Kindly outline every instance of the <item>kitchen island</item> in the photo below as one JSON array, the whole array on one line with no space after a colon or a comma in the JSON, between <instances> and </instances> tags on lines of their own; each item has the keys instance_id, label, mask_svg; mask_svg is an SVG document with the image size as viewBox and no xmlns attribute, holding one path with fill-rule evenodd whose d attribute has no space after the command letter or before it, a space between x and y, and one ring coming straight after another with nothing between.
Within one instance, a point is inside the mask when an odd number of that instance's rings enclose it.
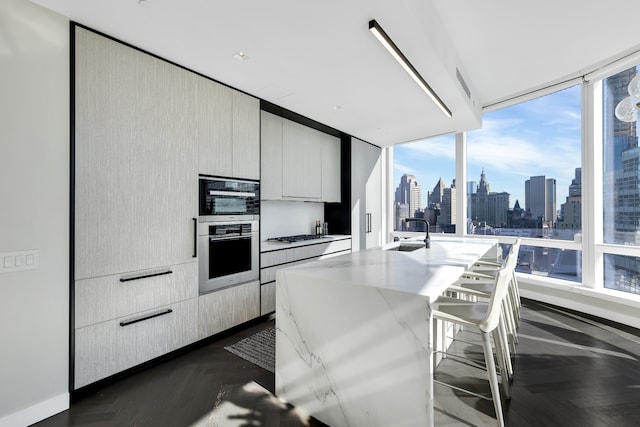
<instances>
[{"instance_id":1,"label":"kitchen island","mask_svg":"<svg viewBox=\"0 0 640 427\"><path fill-rule=\"evenodd\" d=\"M326 260L313 262L278 271L276 285L276 393L278 397L331 426L433 426L433 397L431 354L431 332L432 324L430 302L436 298L471 265L481 257L497 258L497 241L458 238L432 237L430 248L421 247L420 242L396 243L383 248L351 253Z\"/></svg>"}]
</instances>

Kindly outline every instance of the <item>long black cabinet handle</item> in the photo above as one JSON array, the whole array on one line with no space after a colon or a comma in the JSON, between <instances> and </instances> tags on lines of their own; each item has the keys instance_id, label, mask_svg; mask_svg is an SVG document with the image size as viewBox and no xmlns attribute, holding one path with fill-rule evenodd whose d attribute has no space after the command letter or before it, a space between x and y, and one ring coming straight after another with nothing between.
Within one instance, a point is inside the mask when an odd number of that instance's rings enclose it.
<instances>
[{"instance_id":1,"label":"long black cabinet handle","mask_svg":"<svg viewBox=\"0 0 640 427\"><path fill-rule=\"evenodd\" d=\"M172 270L168 270L166 271L159 272L155 273L152 273L138 276L123 278L119 278L120 282L125 282L142 279L147 278L164 275L171 274L174 272Z\"/></svg>"},{"instance_id":2,"label":"long black cabinet handle","mask_svg":"<svg viewBox=\"0 0 640 427\"><path fill-rule=\"evenodd\" d=\"M146 316L131 320L127 321L120 322L120 326L123 327L136 323L147 320L157 317L172 313L172 309L167 309L167 310Z\"/></svg>"},{"instance_id":3,"label":"long black cabinet handle","mask_svg":"<svg viewBox=\"0 0 640 427\"><path fill-rule=\"evenodd\" d=\"M198 235L197 218L192 218L194 225L194 237L193 256L191 257L196 258L197 256L197 246L198 242L197 235Z\"/></svg>"}]
</instances>

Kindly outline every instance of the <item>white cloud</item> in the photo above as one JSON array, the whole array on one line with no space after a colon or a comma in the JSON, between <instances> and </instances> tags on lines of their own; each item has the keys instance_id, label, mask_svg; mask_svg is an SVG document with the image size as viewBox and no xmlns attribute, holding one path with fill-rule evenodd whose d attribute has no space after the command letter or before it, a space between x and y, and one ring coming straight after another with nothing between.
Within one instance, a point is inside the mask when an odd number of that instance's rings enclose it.
<instances>
[{"instance_id":1,"label":"white cloud","mask_svg":"<svg viewBox=\"0 0 640 427\"><path fill-rule=\"evenodd\" d=\"M400 149L404 151L407 155L411 155L415 160L422 159L426 159L430 160L437 158L455 159L455 137L451 135L425 139L404 144L397 146Z\"/></svg>"},{"instance_id":2,"label":"white cloud","mask_svg":"<svg viewBox=\"0 0 640 427\"><path fill-rule=\"evenodd\" d=\"M400 174L398 175L408 174L415 175L417 171L413 168L407 165L399 163L396 161L394 161L394 174Z\"/></svg>"}]
</instances>

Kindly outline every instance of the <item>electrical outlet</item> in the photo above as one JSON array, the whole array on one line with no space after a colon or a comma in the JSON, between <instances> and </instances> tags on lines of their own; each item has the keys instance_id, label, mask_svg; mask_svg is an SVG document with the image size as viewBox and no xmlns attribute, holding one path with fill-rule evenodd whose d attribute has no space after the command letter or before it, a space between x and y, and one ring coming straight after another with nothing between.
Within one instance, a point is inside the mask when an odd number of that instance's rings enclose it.
<instances>
[{"instance_id":1,"label":"electrical outlet","mask_svg":"<svg viewBox=\"0 0 640 427\"><path fill-rule=\"evenodd\" d=\"M0 259L2 262L0 265L0 273L6 273L26 270L37 269L39 265L39 250L37 249L32 250L9 252L0 253Z\"/></svg>"}]
</instances>

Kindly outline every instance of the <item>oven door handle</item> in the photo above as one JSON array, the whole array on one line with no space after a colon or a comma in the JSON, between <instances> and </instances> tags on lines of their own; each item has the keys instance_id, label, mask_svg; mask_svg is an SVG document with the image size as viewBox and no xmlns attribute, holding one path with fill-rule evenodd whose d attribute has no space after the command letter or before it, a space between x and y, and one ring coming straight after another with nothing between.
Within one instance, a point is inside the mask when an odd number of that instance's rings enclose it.
<instances>
[{"instance_id":1,"label":"oven door handle","mask_svg":"<svg viewBox=\"0 0 640 427\"><path fill-rule=\"evenodd\" d=\"M214 241L231 240L251 239L253 236L248 235L245 235L241 236L235 236L215 237L209 237L210 241Z\"/></svg>"},{"instance_id":2,"label":"oven door handle","mask_svg":"<svg viewBox=\"0 0 640 427\"><path fill-rule=\"evenodd\" d=\"M208 195L217 196L226 196L247 197L253 197L257 196L255 192L242 192L224 191L210 190Z\"/></svg>"}]
</instances>

